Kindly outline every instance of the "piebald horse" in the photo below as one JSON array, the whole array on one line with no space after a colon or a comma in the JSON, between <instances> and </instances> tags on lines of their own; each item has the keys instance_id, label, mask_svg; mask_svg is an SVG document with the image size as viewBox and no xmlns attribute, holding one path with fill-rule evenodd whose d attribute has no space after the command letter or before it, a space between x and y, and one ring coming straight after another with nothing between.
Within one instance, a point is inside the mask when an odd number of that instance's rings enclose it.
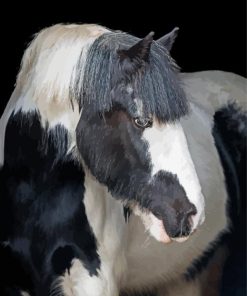
<instances>
[{"instance_id":1,"label":"piebald horse","mask_svg":"<svg viewBox=\"0 0 247 296\"><path fill-rule=\"evenodd\" d=\"M177 34L177 28L160 39L155 41L151 32L143 40L122 32L112 30L96 25L63 25L59 24L43 30L36 35L24 54L15 89L2 116L0 123L1 140L0 145L0 247L1 265L5 271L0 283L3 295L54 295L113 296L137 292L156 291L158 295L200 295L199 268L201 257L229 231L231 224L226 207L228 196L226 168L230 168L230 175L233 185L236 203L240 195L238 180L236 155L231 155L231 150L237 153L234 140L230 150L224 147L224 134L233 129L237 139L243 139L246 134L246 126L244 110L245 79L232 74L220 72L205 72L190 74L180 74L178 68L169 53ZM194 274L193 284L187 279Z\"/></svg>"}]
</instances>

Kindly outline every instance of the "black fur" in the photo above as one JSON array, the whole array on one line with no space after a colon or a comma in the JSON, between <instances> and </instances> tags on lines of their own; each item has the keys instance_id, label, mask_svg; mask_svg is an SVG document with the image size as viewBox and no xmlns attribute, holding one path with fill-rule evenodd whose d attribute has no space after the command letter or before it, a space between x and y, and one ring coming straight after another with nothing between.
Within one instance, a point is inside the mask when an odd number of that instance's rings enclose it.
<instances>
[{"instance_id":1,"label":"black fur","mask_svg":"<svg viewBox=\"0 0 247 296\"><path fill-rule=\"evenodd\" d=\"M226 244L230 250L230 256L226 264L223 275L222 288L221 294L225 296L228 295L235 295L236 291L241 291L239 295L245 294L246 288L245 280L246 276L246 222L246 155L247 133L247 114L240 109L234 102L217 111L214 116L214 126L212 130L218 152L220 157L226 180L226 186L228 193L228 199L227 212L230 222L229 227L229 231L223 231L218 237L204 253L202 257L195 261L186 274L187 279L193 278L205 269L216 250L220 246Z\"/></svg>"},{"instance_id":2,"label":"black fur","mask_svg":"<svg viewBox=\"0 0 247 296\"><path fill-rule=\"evenodd\" d=\"M220 135L221 139L220 143L217 143L222 164L226 178L226 183L229 197L228 208L228 215L231 220L231 234L227 242L230 251L230 255L226 263L223 274L223 278L221 288L221 294L225 296L236 295L246 295L247 291L246 280L246 195L246 168L247 160L246 156L247 148L247 113L240 109L235 102L216 112L215 117L214 135ZM225 156L226 152L229 154L232 162L230 166L228 160ZM220 149L220 146L224 146L225 149Z\"/></svg>"},{"instance_id":3,"label":"black fur","mask_svg":"<svg viewBox=\"0 0 247 296\"><path fill-rule=\"evenodd\" d=\"M71 155L67 154L68 136L66 131L61 125L50 131L41 127L39 115L35 113L24 114L20 112L12 115L7 124L5 142L5 154L4 165L0 173L0 230L1 256L8 255L1 264L1 268L7 271L1 279L1 285L8 285L30 291L34 295L48 295L54 280L70 268L72 259L78 258L91 275L97 275L100 264L100 260L98 256L96 240L89 226L83 203L84 187L83 183L84 173L80 165L73 160ZM8 267L10 259L13 265ZM7 247L3 245L4 241ZM21 272L17 273L16 269Z\"/></svg>"}]
</instances>

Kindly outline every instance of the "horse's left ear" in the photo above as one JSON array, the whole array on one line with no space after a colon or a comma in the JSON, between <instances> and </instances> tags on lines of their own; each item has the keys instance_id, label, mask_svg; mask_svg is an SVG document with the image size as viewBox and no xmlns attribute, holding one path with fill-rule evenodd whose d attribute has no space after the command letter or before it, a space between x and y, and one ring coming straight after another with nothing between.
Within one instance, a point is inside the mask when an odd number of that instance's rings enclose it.
<instances>
[{"instance_id":1,"label":"horse's left ear","mask_svg":"<svg viewBox=\"0 0 247 296\"><path fill-rule=\"evenodd\" d=\"M156 41L158 43L165 47L165 48L169 51L169 53L172 48L174 42L178 34L179 27L175 27L171 32L162 37Z\"/></svg>"},{"instance_id":2,"label":"horse's left ear","mask_svg":"<svg viewBox=\"0 0 247 296\"><path fill-rule=\"evenodd\" d=\"M150 52L150 48L153 41L153 38L154 32L150 32L147 36L135 44L130 48L126 50L118 50L118 53L121 58L122 59L129 58L132 62L135 61L148 61L149 54Z\"/></svg>"}]
</instances>

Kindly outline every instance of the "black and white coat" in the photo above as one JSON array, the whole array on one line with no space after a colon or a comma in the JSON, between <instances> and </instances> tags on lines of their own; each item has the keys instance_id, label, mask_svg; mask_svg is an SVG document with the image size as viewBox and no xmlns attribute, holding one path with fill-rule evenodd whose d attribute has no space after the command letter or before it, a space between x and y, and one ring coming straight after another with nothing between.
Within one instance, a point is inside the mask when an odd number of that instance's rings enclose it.
<instances>
[{"instance_id":1,"label":"black and white coat","mask_svg":"<svg viewBox=\"0 0 247 296\"><path fill-rule=\"evenodd\" d=\"M230 100L236 100L244 109L245 80L233 74L214 71L176 75L182 82L188 101L186 106L178 99L184 95L173 90L178 107L170 110L171 120L150 109L160 118L153 117L151 126L139 132L130 124L129 117L145 119L145 102L135 96L127 117L122 111L127 109L122 101L117 104L115 117L102 94L101 107L106 105L105 120L110 128L101 140L102 131L97 123L98 118L86 111L91 108L97 113L99 104L80 97L86 92L94 97L101 96L100 88L95 90L96 95L88 87L91 77L85 77L85 73L91 73L88 57L101 37L111 31L96 25L56 25L38 34L25 53L15 89L0 121L0 158L2 166L0 174L0 224L1 260L6 271L0 282L0 286L6 295L70 295L115 296L122 292L142 291L156 289L159 295L200 295L200 285L197 281L190 285L183 277L209 247L231 225L226 213L228 195L224 171L217 148L221 149L222 143L217 141L217 119L222 120L218 112L229 113L228 119L239 123L239 134L244 133L246 127L240 119L240 111L232 105L228 106ZM152 35L144 38L143 51L135 48L130 51L120 48L119 56L127 77L139 67L138 63L149 63L148 57ZM123 87L127 98L135 92L131 78L129 83L112 90L116 98L121 97ZM121 154L117 155L116 162L109 157L116 150L111 150L111 143L117 150L128 149L128 166L120 161ZM112 138L125 141L130 134L129 142L141 138L140 146L129 148L124 144L119 148ZM174 32L163 39L169 66L174 65L168 53L174 38ZM159 194L163 189L169 195L180 196L175 206L171 201L163 202ZM135 189L144 168L149 172L148 187L141 178L139 187ZM128 171L138 163L138 174L129 179ZM122 164L121 171L123 180L118 184L118 163ZM128 131L123 137L118 139L118 135L128 125ZM235 164L229 153L226 163L230 166ZM175 219L172 213L175 208L182 221ZM183 225L187 210L190 223ZM116 85L120 74L113 72ZM109 144L102 150L102 140ZM141 53L136 60L132 56ZM83 94L77 92L82 86ZM177 233L178 226L184 229ZM228 155L227 150L219 154ZM134 66L125 60L126 56ZM116 126L120 129L114 134Z\"/></svg>"}]
</instances>

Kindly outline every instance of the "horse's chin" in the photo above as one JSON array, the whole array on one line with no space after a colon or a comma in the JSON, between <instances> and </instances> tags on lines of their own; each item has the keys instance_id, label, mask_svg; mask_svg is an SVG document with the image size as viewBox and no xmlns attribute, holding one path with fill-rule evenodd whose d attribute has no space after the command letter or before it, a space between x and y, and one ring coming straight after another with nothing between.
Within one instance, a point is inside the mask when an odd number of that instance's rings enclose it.
<instances>
[{"instance_id":1,"label":"horse's chin","mask_svg":"<svg viewBox=\"0 0 247 296\"><path fill-rule=\"evenodd\" d=\"M158 241L166 244L172 242L171 238L168 235L166 231L162 220L161 220L156 217L151 213L149 213L150 217L149 216L151 224L147 225L146 226L144 222L144 226L147 228L148 228L149 233Z\"/></svg>"},{"instance_id":2,"label":"horse's chin","mask_svg":"<svg viewBox=\"0 0 247 296\"><path fill-rule=\"evenodd\" d=\"M145 212L141 211L137 206L134 210L134 213L140 217L143 223L145 228L153 238L162 243L167 244L173 242L173 241L181 243L186 241L189 237L189 236L184 237L172 238L168 235L164 226L163 221L159 219L154 215L150 212Z\"/></svg>"},{"instance_id":3,"label":"horse's chin","mask_svg":"<svg viewBox=\"0 0 247 296\"><path fill-rule=\"evenodd\" d=\"M188 240L189 236L183 236L185 237L171 238L172 242L173 241L180 243L182 243Z\"/></svg>"}]
</instances>

